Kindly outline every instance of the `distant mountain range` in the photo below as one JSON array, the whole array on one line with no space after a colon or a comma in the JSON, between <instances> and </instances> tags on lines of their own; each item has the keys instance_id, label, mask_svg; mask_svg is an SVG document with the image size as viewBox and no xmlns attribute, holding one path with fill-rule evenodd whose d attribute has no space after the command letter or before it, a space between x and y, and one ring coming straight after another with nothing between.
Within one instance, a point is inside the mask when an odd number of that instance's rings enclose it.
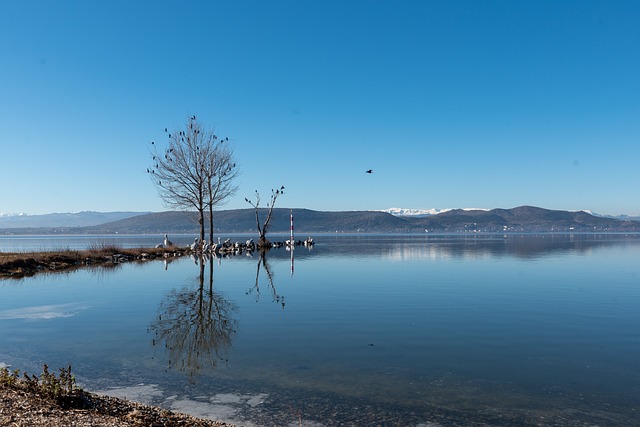
<instances>
[{"instance_id":1,"label":"distant mountain range","mask_svg":"<svg viewBox=\"0 0 640 427\"><path fill-rule=\"evenodd\" d=\"M583 211L575 212L552 210L529 206L522 206L510 209L452 209L433 214L419 213L405 214L376 211L350 211L334 212L293 209L296 232L301 234L320 233L411 233L442 232L451 233L468 232L640 232L640 221L600 217ZM193 212L181 212L169 211L155 213L133 212L117 212L111 213L81 212L74 214L56 214L32 216L32 222L25 221L18 226L8 227L10 217L0 217L0 234L151 234L194 234L198 232L197 215ZM250 209L216 211L214 215L215 233L256 233L255 211ZM273 213L270 229L271 233L288 233L290 229L290 209L276 208ZM266 208L260 211L261 222L266 214ZM69 220L75 217L76 223Z\"/></svg>"},{"instance_id":2,"label":"distant mountain range","mask_svg":"<svg viewBox=\"0 0 640 427\"><path fill-rule=\"evenodd\" d=\"M37 228L60 227L80 227L98 225L131 217L149 213L150 212L104 212L82 211L83 212L63 213L54 213L39 215L17 214L6 214L0 213L0 229L13 228Z\"/></svg>"},{"instance_id":3,"label":"distant mountain range","mask_svg":"<svg viewBox=\"0 0 640 427\"><path fill-rule=\"evenodd\" d=\"M411 216L420 217L441 214L455 209L418 209L396 208L390 208L379 211L386 212L396 216ZM586 210L581 211L597 217L610 218L622 220L640 220L640 216L618 215L608 215L596 213ZM463 208L464 211L488 211L491 209L477 208Z\"/></svg>"}]
</instances>

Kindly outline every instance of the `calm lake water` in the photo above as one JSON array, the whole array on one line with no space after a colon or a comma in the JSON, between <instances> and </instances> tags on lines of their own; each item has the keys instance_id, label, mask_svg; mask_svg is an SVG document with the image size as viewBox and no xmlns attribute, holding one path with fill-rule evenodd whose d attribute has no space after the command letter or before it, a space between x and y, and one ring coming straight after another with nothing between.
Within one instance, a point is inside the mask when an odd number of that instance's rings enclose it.
<instances>
[{"instance_id":1,"label":"calm lake water","mask_svg":"<svg viewBox=\"0 0 640 427\"><path fill-rule=\"evenodd\" d=\"M59 368L71 364L82 388L162 406L198 416L251 426L284 426L385 425L412 426L504 425L619 426L640 425L640 235L599 235L477 236L320 235L312 249L296 247L294 260L285 248L271 250L263 260L256 254L201 261L188 258L44 275L20 280L0 280L0 364L38 374L43 363ZM154 245L162 239L139 236L49 237L0 237L1 251L70 247L79 248L98 243L115 243L124 246ZM185 245L193 239L183 235Z\"/></svg>"}]
</instances>

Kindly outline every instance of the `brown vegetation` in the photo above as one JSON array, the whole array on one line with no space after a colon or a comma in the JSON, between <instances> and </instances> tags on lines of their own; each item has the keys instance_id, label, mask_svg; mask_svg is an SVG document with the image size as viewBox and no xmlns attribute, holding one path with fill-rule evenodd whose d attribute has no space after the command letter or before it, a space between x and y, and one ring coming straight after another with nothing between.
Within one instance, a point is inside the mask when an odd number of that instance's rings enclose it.
<instances>
[{"instance_id":1,"label":"brown vegetation","mask_svg":"<svg viewBox=\"0 0 640 427\"><path fill-rule=\"evenodd\" d=\"M0 369L0 426L29 427L37 426L116 427L143 426L157 426L172 427L183 426L206 427L221 427L230 425L222 422L198 419L189 415L176 413L163 409L112 397L101 396L83 391L75 386L75 380L71 374L71 368L61 370L60 376L50 372L45 365L43 374L39 377L23 373L22 377L18 371L10 372L5 368Z\"/></svg>"},{"instance_id":2,"label":"brown vegetation","mask_svg":"<svg viewBox=\"0 0 640 427\"><path fill-rule=\"evenodd\" d=\"M111 245L90 248L86 250L65 250L59 251L0 253L0 278L20 278L40 273L68 271L87 266L111 267L127 261L144 261L159 258L174 257L183 255L183 251L173 248L142 248L124 249Z\"/></svg>"}]
</instances>

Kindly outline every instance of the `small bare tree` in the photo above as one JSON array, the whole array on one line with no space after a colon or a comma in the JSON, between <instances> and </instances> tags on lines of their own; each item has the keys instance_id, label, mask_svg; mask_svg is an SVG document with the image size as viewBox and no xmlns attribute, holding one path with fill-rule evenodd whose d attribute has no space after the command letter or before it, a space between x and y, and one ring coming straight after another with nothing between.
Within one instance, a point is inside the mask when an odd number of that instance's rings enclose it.
<instances>
[{"instance_id":1,"label":"small bare tree","mask_svg":"<svg viewBox=\"0 0 640 427\"><path fill-rule=\"evenodd\" d=\"M198 222L200 229L200 241L204 240L205 230L204 218L206 208L209 208L211 233L209 238L213 239L213 208L222 203L236 191L233 181L237 175L236 165L233 159L233 152L227 138L221 139L213 131L205 129L197 120L195 115L188 118L184 130L177 129L170 133L164 128L169 140L168 147L161 153L153 141L151 151L153 166L147 170L167 207L188 210L195 209L198 213Z\"/></svg>"},{"instance_id":2,"label":"small bare tree","mask_svg":"<svg viewBox=\"0 0 640 427\"><path fill-rule=\"evenodd\" d=\"M272 190L271 199L267 206L268 210L266 219L262 225L260 224L259 213L260 196L257 190L255 191L256 197L255 203L251 200L245 197L245 201L254 207L257 226L259 236L258 247L263 249L271 246L271 243L266 238L266 234L272 217L272 213L277 199L280 195L284 194L284 185L280 189Z\"/></svg>"}]
</instances>

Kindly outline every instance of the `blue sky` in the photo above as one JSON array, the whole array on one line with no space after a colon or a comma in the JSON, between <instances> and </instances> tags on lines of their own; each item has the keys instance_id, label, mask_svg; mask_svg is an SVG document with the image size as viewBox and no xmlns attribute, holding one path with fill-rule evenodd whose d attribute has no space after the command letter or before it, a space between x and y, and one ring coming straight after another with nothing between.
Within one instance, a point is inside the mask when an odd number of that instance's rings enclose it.
<instances>
[{"instance_id":1,"label":"blue sky","mask_svg":"<svg viewBox=\"0 0 640 427\"><path fill-rule=\"evenodd\" d=\"M640 216L640 1L227 1L32 1L0 2L0 212L33 214L76 211L166 211L145 170L150 165L149 142L165 142L164 128L177 129L191 114L234 142L236 159L240 168L239 193L223 208L248 208L244 199L258 190L266 201L272 187L287 187L277 206L327 210L363 210L391 208L507 208L524 205Z\"/></svg>"}]
</instances>

